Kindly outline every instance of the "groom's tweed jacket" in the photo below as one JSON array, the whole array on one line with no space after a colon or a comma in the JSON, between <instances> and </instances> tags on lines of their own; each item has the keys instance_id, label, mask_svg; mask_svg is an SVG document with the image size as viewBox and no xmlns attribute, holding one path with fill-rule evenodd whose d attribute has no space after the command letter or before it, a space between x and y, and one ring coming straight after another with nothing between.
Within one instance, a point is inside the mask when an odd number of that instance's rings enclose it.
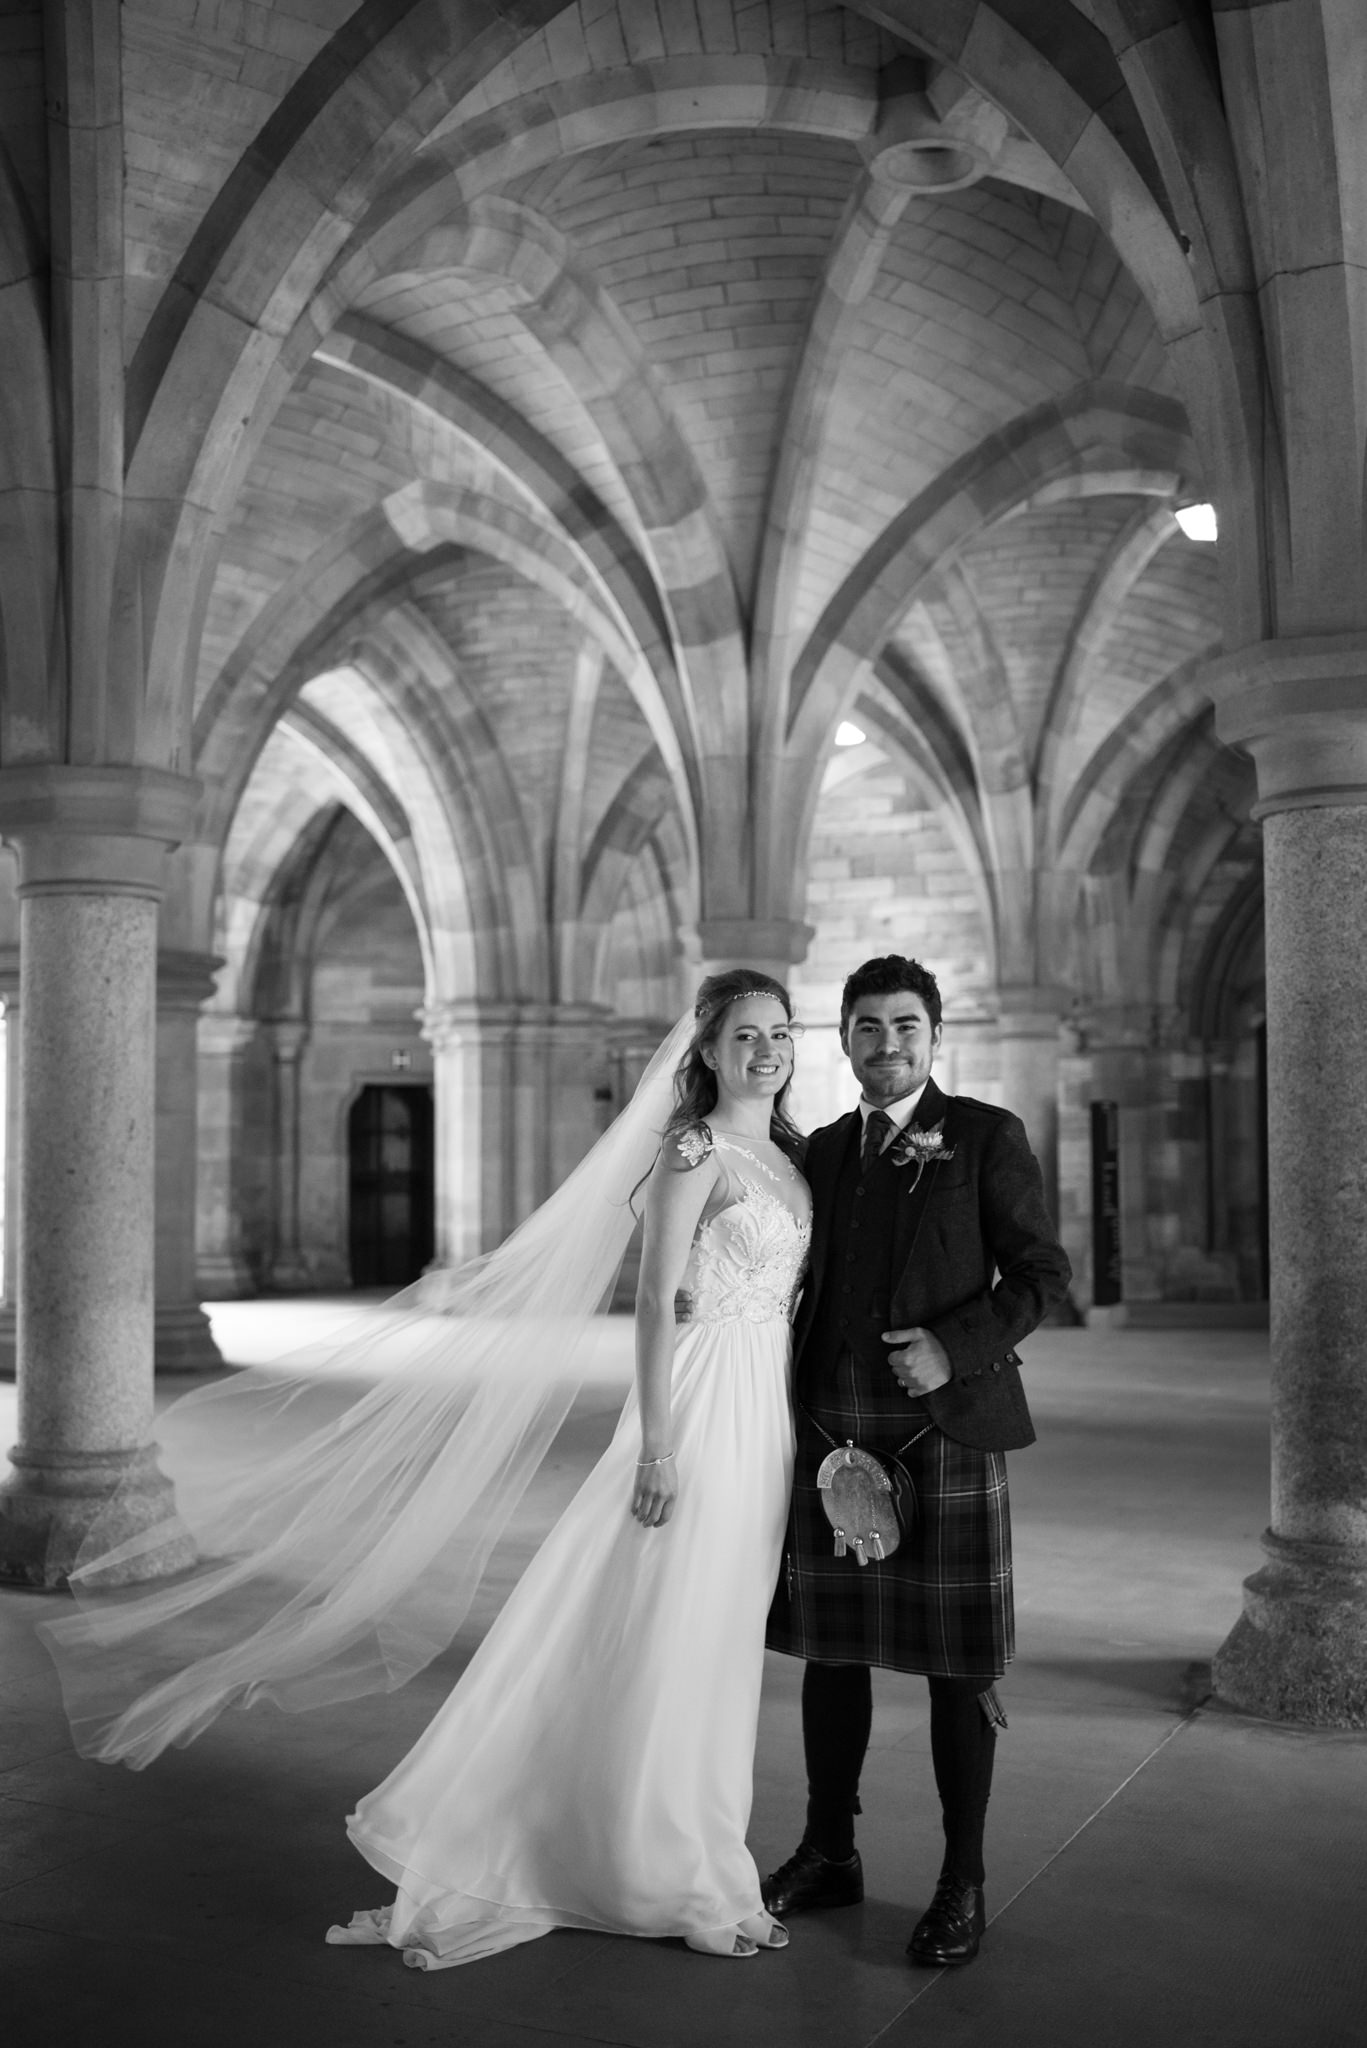
<instances>
[{"instance_id":1,"label":"groom's tweed jacket","mask_svg":"<svg viewBox=\"0 0 1367 2048\"><path fill-rule=\"evenodd\" d=\"M813 1243L794 1341L798 1452L785 1570L770 1619L770 1646L799 1654L966 1676L998 1674L1011 1651L1010 1548L1003 1453L1035 1439L1014 1348L1064 1296L1071 1272L1046 1210L1039 1171L1019 1118L989 1104L946 1096L931 1079L910 1122L923 1131L942 1123L945 1156L924 1166L893 1165L887 1152L865 1172L859 1162L861 1119L856 1111L812 1135L803 1165L813 1194ZM891 1560L861 1568L851 1555L837 1560L814 1480L833 1438L891 1458L927 1419L932 1430L904 1459L920 1497L919 1523ZM909 1401L890 1370L883 1330L927 1327L945 1347L954 1377L917 1406Z\"/></svg>"}]
</instances>

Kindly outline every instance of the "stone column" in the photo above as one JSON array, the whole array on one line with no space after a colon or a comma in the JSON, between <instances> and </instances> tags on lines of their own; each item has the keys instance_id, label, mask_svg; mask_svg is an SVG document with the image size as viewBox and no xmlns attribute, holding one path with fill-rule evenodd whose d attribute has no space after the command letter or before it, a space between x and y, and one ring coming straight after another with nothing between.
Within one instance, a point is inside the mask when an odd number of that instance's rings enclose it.
<instances>
[{"instance_id":1,"label":"stone column","mask_svg":"<svg viewBox=\"0 0 1367 2048\"><path fill-rule=\"evenodd\" d=\"M495 1004L471 1000L431 1004L420 1013L423 1034L434 1050L437 1263L455 1264L497 1243L557 1187L594 1141L602 1128L596 1088L607 1083L609 1070L608 1013L594 1005Z\"/></svg>"},{"instance_id":2,"label":"stone column","mask_svg":"<svg viewBox=\"0 0 1367 2048\"><path fill-rule=\"evenodd\" d=\"M517 1154L524 1164L513 1192L519 1221L558 1187L589 1150L604 1127L599 1090L609 1085L611 1058L608 1031L611 1014L603 1005L562 1004L524 1007L511 1029L508 1048L513 1070L514 1123Z\"/></svg>"},{"instance_id":3,"label":"stone column","mask_svg":"<svg viewBox=\"0 0 1367 2048\"><path fill-rule=\"evenodd\" d=\"M196 1255L198 1130L198 1063L197 1030L200 1006L213 995L215 973L223 962L213 955L161 951L157 964L155 1359L157 1371L199 1372L217 1369L224 1363L199 1300Z\"/></svg>"},{"instance_id":4,"label":"stone column","mask_svg":"<svg viewBox=\"0 0 1367 2048\"><path fill-rule=\"evenodd\" d=\"M168 1521L174 1502L152 1446L156 915L167 847L183 837L198 785L156 770L23 768L0 772L0 832L19 854L21 1001L18 1298L19 1438L0 1497L0 1577L41 1587L63 1584L91 1521L104 1508L114 1541ZM194 1545L183 1531L141 1557L129 1577L152 1578L192 1562Z\"/></svg>"},{"instance_id":5,"label":"stone column","mask_svg":"<svg viewBox=\"0 0 1367 2048\"><path fill-rule=\"evenodd\" d=\"M0 948L0 1000L3 1004L5 1027L3 1221L3 1250L0 1262L4 1297L0 1300L0 1379L13 1380L16 1372L17 1323L17 1254L19 1215L19 1156L18 1135L20 1028L18 947Z\"/></svg>"},{"instance_id":6,"label":"stone column","mask_svg":"<svg viewBox=\"0 0 1367 2048\"><path fill-rule=\"evenodd\" d=\"M200 1297L209 1300L249 1297L256 1293L256 1282L243 1251L239 1152L244 1140L245 1107L241 1073L244 1057L261 1028L255 1020L212 1010L200 1016L198 1024L198 1164L197 1289Z\"/></svg>"},{"instance_id":7,"label":"stone column","mask_svg":"<svg viewBox=\"0 0 1367 2048\"><path fill-rule=\"evenodd\" d=\"M1256 763L1264 834L1267 948L1272 1396L1271 1524L1262 1541L1268 1561L1245 1582L1245 1611L1215 1658L1215 1689L1224 1700L1257 1713L1330 1727L1367 1727L1367 1144L1367 640L1327 635L1313 640L1265 643L1217 662L1211 680L1221 738L1247 746Z\"/></svg>"},{"instance_id":8,"label":"stone column","mask_svg":"<svg viewBox=\"0 0 1367 2048\"><path fill-rule=\"evenodd\" d=\"M284 1293L306 1291L312 1286L312 1274L302 1247L300 1197L300 1165L301 1115L300 1066L309 1036L308 1024L297 1020L275 1020L264 1027L273 1058L273 1107L272 1124L274 1167L272 1255L266 1281L272 1291Z\"/></svg>"},{"instance_id":9,"label":"stone column","mask_svg":"<svg viewBox=\"0 0 1367 2048\"><path fill-rule=\"evenodd\" d=\"M1061 1220L1067 1221L1062 1240L1074 1264L1074 1297L1084 1304L1088 1326L1123 1326L1134 1303L1161 1298L1161 1265L1153 1234L1159 1223L1151 1202L1151 1123L1165 1113L1155 1104L1161 1076L1155 1063L1155 1045L1161 1034L1161 1017L1151 1004L1115 1003L1093 1007L1073 1020L1072 1036L1080 1051L1067 1057L1065 1072L1068 1102L1066 1119L1061 1120L1060 1153L1066 1153L1072 1168L1068 1193L1060 1188ZM1092 1303L1092 1253L1090 1104L1094 1101L1115 1101L1119 1116L1122 1301L1118 1307L1099 1308Z\"/></svg>"},{"instance_id":10,"label":"stone column","mask_svg":"<svg viewBox=\"0 0 1367 2048\"><path fill-rule=\"evenodd\" d=\"M1001 1104L1021 1117L1042 1171L1046 1201L1056 1222L1059 1215L1058 1151L1058 1097L1059 1023L1064 998L1060 990L1035 987L1006 987L1001 990L997 1033Z\"/></svg>"},{"instance_id":11,"label":"stone column","mask_svg":"<svg viewBox=\"0 0 1367 2048\"><path fill-rule=\"evenodd\" d=\"M419 1012L422 1033L433 1050L436 1264L455 1266L499 1242L508 1177L502 1142L505 1026L492 1015L490 1007L471 1000L433 1003ZM486 1216L497 1219L495 1227L486 1230Z\"/></svg>"},{"instance_id":12,"label":"stone column","mask_svg":"<svg viewBox=\"0 0 1367 2048\"><path fill-rule=\"evenodd\" d=\"M621 1018L612 1020L607 1033L609 1051L612 1097L609 1113L614 1117L628 1103L648 1064L672 1028L673 1019ZM638 1222L625 1251L610 1303L613 1312L633 1311L640 1265L642 1233Z\"/></svg>"}]
</instances>

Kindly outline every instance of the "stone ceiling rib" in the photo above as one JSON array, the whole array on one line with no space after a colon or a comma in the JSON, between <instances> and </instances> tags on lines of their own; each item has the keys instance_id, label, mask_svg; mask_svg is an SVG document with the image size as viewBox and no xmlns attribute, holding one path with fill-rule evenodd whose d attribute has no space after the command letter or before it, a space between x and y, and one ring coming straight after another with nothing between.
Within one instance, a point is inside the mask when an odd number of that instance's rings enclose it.
<instances>
[{"instance_id":1,"label":"stone ceiling rib","mask_svg":"<svg viewBox=\"0 0 1367 2048\"><path fill-rule=\"evenodd\" d=\"M991 522L1030 500L1046 483L1073 475L1091 460L1141 462L1180 471L1191 462L1184 420L1178 406L1124 386L1083 384L1062 400L1032 409L953 464L890 523L829 606L795 664L790 719L790 745L800 723L809 732L824 731L857 666L873 658L913 600L924 576Z\"/></svg>"},{"instance_id":2,"label":"stone ceiling rib","mask_svg":"<svg viewBox=\"0 0 1367 2048\"><path fill-rule=\"evenodd\" d=\"M1041 829L1056 810L1062 792L1058 786L1061 759L1076 731L1094 670L1101 660L1129 593L1159 549L1169 541L1177 529L1168 505L1139 505L1116 538L1082 598L1040 730L1034 777L1041 799Z\"/></svg>"}]
</instances>

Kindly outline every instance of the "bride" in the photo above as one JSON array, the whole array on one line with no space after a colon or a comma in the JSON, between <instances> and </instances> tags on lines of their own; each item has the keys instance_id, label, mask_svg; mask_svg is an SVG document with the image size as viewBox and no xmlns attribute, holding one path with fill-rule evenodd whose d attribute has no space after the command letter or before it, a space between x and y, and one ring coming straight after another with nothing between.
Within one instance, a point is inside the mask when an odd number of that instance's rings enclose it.
<instances>
[{"instance_id":1,"label":"bride","mask_svg":"<svg viewBox=\"0 0 1367 2048\"><path fill-rule=\"evenodd\" d=\"M561 1926L684 1938L690 1947L728 1956L784 1945L787 1935L762 1907L757 1870L746 1847L765 1623L784 1534L792 1464L788 1320L809 1234L810 1197L790 1157L796 1133L781 1108L794 1061L789 1002L780 984L743 970L705 981L665 1140L646 1187L644 1243L636 1313L637 1382L611 1444L532 1563L450 1697L413 1749L349 1819L350 1837L365 1858L399 1887L394 1905L329 1933L330 1941L387 1941L417 1967L441 1967L493 1953Z\"/></svg>"},{"instance_id":2,"label":"bride","mask_svg":"<svg viewBox=\"0 0 1367 2048\"><path fill-rule=\"evenodd\" d=\"M226 1706L266 1698L295 1709L402 1683L449 1642L468 1607L490 1549L569 1406L576 1385L570 1361L625 1245L635 1187L644 1180L645 1227L636 1321L637 1380L610 1445L532 1562L454 1690L416 1745L348 1820L359 1852L398 1888L394 1903L328 1932L333 1943L390 1944L414 1967L443 1968L495 1953L561 1926L682 1939L699 1951L736 1958L786 1944L746 1847L766 1617L783 1541L792 1464L789 1319L810 1239L810 1195L792 1160L801 1140L784 1107L793 1065L791 1002L783 985L749 969L709 977L614 1126L560 1191L487 1260L419 1296L380 1345L362 1340L354 1369L390 1368L336 1419L310 1429L313 1384L227 1384L176 1404L167 1451L181 1508L208 1566L126 1601L108 1595L164 1529L105 1549L96 1532L74 1586L87 1609L44 1627L82 1753L140 1768L170 1742L189 1742Z\"/></svg>"}]
</instances>

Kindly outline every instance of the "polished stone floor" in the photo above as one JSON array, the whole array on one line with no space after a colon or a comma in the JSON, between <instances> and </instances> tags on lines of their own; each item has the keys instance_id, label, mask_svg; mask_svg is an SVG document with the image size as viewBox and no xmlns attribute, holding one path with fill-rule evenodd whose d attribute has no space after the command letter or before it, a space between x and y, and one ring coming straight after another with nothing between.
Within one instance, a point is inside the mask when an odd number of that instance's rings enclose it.
<instances>
[{"instance_id":1,"label":"polished stone floor","mask_svg":"<svg viewBox=\"0 0 1367 2048\"><path fill-rule=\"evenodd\" d=\"M870 1894L862 1907L794 1921L791 1947L734 1969L671 1945L561 1933L495 1960L440 1975L406 1971L389 1952L325 1948L323 1928L384 1892L344 1841L340 1817L409 1744L469 1652L469 1639L400 1696L288 1719L267 1709L231 1716L197 1745L139 1775L80 1762L68 1751L53 1678L30 1625L55 1603L32 1595L0 1594L0 2039L30 2048L238 2048L412 2048L439 2043L469 2048L768 2048L791 2043L823 2048L982 2048L1360 2048L1367 2035L1367 1736L1308 1733L1240 1718L1207 1701L1208 1658L1234 1618L1267 1513L1266 1337L1251 1331L1043 1332L1026 1349L1040 1444L1011 1460L1018 1562L1020 1656L1003 1691L1011 1724L1002 1740L989 1833L989 1931L979 1963L962 1973L916 1973L903 1962L903 1941L939 1867L922 1686L893 1677L880 1684L861 1832ZM767 1678L751 1841L762 1866L783 1857L800 1831L798 1668L774 1657ZM625 1324L609 1326L603 1381L590 1387L502 1556L495 1599L606 1433L628 1352ZM227 1355L246 1362L291 1349L366 1312L346 1304L231 1304L214 1313Z\"/></svg>"}]
</instances>

